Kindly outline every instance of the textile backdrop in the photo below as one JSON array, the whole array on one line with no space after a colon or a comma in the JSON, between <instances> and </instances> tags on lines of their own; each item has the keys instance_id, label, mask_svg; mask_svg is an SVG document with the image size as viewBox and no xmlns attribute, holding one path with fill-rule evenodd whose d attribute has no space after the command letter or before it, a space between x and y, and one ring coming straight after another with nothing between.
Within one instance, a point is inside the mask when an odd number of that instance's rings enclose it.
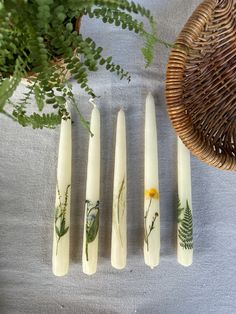
<instances>
[{"instance_id":1,"label":"textile backdrop","mask_svg":"<svg viewBox=\"0 0 236 314\"><path fill-rule=\"evenodd\" d=\"M235 173L221 171L208 166L192 157L192 177L194 220L194 264L187 269L176 263L176 251L175 208L177 199L176 170L176 138L167 115L164 94L165 71L169 50L163 47L157 46L154 64L148 69L144 69L144 62L140 50L142 44L137 35L84 17L82 25L82 33L95 38L98 45L106 47L105 54L114 56L114 61L124 66L132 75L132 82L128 84L102 69L98 72L90 76L90 82L97 95L101 96L97 103L101 111L102 127L101 192L101 216L98 271L94 276L88 277L82 273L81 259L86 173L88 141L88 134L79 123L78 118L73 111L73 157L70 270L66 277L58 278L53 275L51 269L52 228L55 193L57 156L59 133L59 128L52 130L35 130L20 127L4 117L0 116L0 312L4 314L26 313L33 314L73 313L88 314L138 313L145 314L157 313L164 314L236 313L236 216L235 207L236 177ZM144 265L142 250L143 227L143 140L145 96L149 90L154 94L156 104L158 125L161 208L161 263L153 271ZM120 107L125 107L127 119L128 162L128 256L127 267L120 272L110 266L110 249L114 144L116 113ZM199 0L140 0L140 3L150 8L158 23L158 36L172 43L199 2ZM85 117L89 119L91 110L87 95L74 86L78 102Z\"/></svg>"}]
</instances>

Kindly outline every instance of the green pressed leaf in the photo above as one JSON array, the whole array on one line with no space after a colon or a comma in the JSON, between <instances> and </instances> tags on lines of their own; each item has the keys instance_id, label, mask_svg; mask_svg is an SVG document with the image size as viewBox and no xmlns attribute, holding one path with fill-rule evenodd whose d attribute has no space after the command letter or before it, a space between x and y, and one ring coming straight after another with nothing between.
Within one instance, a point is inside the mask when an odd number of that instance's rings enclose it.
<instances>
[{"instance_id":1,"label":"green pressed leaf","mask_svg":"<svg viewBox=\"0 0 236 314\"><path fill-rule=\"evenodd\" d=\"M56 233L59 238L60 236L60 231L56 225L55 227Z\"/></svg>"},{"instance_id":2,"label":"green pressed leaf","mask_svg":"<svg viewBox=\"0 0 236 314\"><path fill-rule=\"evenodd\" d=\"M99 228L99 215L97 214L90 226L87 230L87 239L88 243L90 243L94 241L97 235Z\"/></svg>"},{"instance_id":3,"label":"green pressed leaf","mask_svg":"<svg viewBox=\"0 0 236 314\"><path fill-rule=\"evenodd\" d=\"M178 235L180 242L180 246L184 248L185 249L192 249L193 247L193 229L192 216L192 212L189 206L189 204L187 200L186 203L186 208L182 209L181 207L181 215L183 210L184 212L183 218L179 221L178 234Z\"/></svg>"},{"instance_id":4,"label":"green pressed leaf","mask_svg":"<svg viewBox=\"0 0 236 314\"><path fill-rule=\"evenodd\" d=\"M61 237L65 235L68 231L69 230L69 226L65 228L61 233Z\"/></svg>"},{"instance_id":5,"label":"green pressed leaf","mask_svg":"<svg viewBox=\"0 0 236 314\"><path fill-rule=\"evenodd\" d=\"M62 195L57 185L57 191L59 199L59 205L56 207L54 221L55 227L55 231L57 236L57 240L56 255L58 252L58 245L61 238L68 232L69 228L69 226L66 227L66 218L68 202L68 196L70 185L68 185L65 192L64 199L64 204L62 201Z\"/></svg>"},{"instance_id":6,"label":"green pressed leaf","mask_svg":"<svg viewBox=\"0 0 236 314\"><path fill-rule=\"evenodd\" d=\"M99 201L98 201L95 206L94 204L87 200L86 203L86 235L87 243L90 243L94 241L97 235L99 228Z\"/></svg>"}]
</instances>

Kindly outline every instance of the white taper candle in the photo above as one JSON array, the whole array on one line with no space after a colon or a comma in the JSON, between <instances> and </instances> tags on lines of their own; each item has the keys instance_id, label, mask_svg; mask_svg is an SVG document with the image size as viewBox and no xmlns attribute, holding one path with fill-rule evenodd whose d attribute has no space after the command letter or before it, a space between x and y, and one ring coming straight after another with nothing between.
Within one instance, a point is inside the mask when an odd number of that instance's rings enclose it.
<instances>
[{"instance_id":1,"label":"white taper candle","mask_svg":"<svg viewBox=\"0 0 236 314\"><path fill-rule=\"evenodd\" d=\"M177 259L180 264L184 266L189 266L192 264L193 254L193 240L192 217L192 207L191 184L191 165L190 152L178 137L178 214L177 237Z\"/></svg>"},{"instance_id":2,"label":"white taper candle","mask_svg":"<svg viewBox=\"0 0 236 314\"><path fill-rule=\"evenodd\" d=\"M69 259L70 225L70 209L71 187L71 156L72 152L71 135L71 119L66 120L62 119L61 126L58 157L57 178L56 197L54 219L53 246L52 262L53 272L56 276L63 276L67 274L69 267Z\"/></svg>"},{"instance_id":3,"label":"white taper candle","mask_svg":"<svg viewBox=\"0 0 236 314\"><path fill-rule=\"evenodd\" d=\"M149 93L146 99L145 124L145 153L144 160L145 158L144 181L145 194L144 207L144 255L145 263L152 268L153 268L159 264L160 254L160 214L159 191L158 166L158 158L157 135L155 105L153 96Z\"/></svg>"},{"instance_id":4,"label":"white taper candle","mask_svg":"<svg viewBox=\"0 0 236 314\"><path fill-rule=\"evenodd\" d=\"M97 269L98 249L99 220L99 210L100 188L100 112L96 106L92 111L91 116L90 129L93 135L89 139L88 161L87 168L87 177L86 192L85 211L84 226L83 249L82 260L83 272L89 275L91 275L95 273Z\"/></svg>"},{"instance_id":5,"label":"white taper candle","mask_svg":"<svg viewBox=\"0 0 236 314\"><path fill-rule=\"evenodd\" d=\"M121 269L126 266L127 248L127 227L126 218L127 214L126 209L126 184L127 180L126 163L126 129L125 114L122 109L118 112L117 121L116 135L115 158L114 174L113 197L112 226L111 254L111 263L114 268Z\"/></svg>"}]
</instances>

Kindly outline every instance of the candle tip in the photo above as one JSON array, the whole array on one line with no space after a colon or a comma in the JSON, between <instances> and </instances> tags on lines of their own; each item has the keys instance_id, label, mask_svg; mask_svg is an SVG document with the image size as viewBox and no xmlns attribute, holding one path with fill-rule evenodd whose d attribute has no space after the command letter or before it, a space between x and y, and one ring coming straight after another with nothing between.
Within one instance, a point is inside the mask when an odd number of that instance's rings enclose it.
<instances>
[{"instance_id":1,"label":"candle tip","mask_svg":"<svg viewBox=\"0 0 236 314\"><path fill-rule=\"evenodd\" d=\"M120 117L124 119L125 117L125 113L123 109L124 108L120 108L120 110L118 112L118 117Z\"/></svg>"},{"instance_id":2,"label":"candle tip","mask_svg":"<svg viewBox=\"0 0 236 314\"><path fill-rule=\"evenodd\" d=\"M153 96L151 92L150 91L147 95L146 100L146 106L154 106L155 108L155 101Z\"/></svg>"},{"instance_id":3,"label":"candle tip","mask_svg":"<svg viewBox=\"0 0 236 314\"><path fill-rule=\"evenodd\" d=\"M90 98L89 101L94 107L95 109L97 107L96 103L94 101L95 99L94 98Z\"/></svg>"},{"instance_id":4,"label":"candle tip","mask_svg":"<svg viewBox=\"0 0 236 314\"><path fill-rule=\"evenodd\" d=\"M151 92L148 92L147 96L147 100L149 98L150 99L154 99L154 98Z\"/></svg>"}]
</instances>

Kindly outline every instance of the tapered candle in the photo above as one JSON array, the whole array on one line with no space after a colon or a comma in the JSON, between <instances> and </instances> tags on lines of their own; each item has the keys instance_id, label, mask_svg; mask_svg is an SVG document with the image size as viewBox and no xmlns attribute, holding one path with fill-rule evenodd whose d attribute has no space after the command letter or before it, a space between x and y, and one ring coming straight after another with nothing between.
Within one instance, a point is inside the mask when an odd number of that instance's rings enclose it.
<instances>
[{"instance_id":1,"label":"tapered candle","mask_svg":"<svg viewBox=\"0 0 236 314\"><path fill-rule=\"evenodd\" d=\"M112 223L112 229L111 252L111 263L114 268L121 269L126 266L127 248L127 235L126 214L127 216L126 207L126 181L127 177L126 168L126 129L125 114L123 110L120 110L117 117L116 139L115 154L114 178L113 191L113 200Z\"/></svg>"},{"instance_id":2,"label":"tapered candle","mask_svg":"<svg viewBox=\"0 0 236 314\"><path fill-rule=\"evenodd\" d=\"M160 254L160 214L159 191L158 166L158 158L157 135L155 105L153 96L149 93L146 99L145 124L145 153L144 160L145 158L144 177L145 198L144 201L144 255L145 263L152 268L153 268L159 264Z\"/></svg>"},{"instance_id":3,"label":"tapered candle","mask_svg":"<svg viewBox=\"0 0 236 314\"><path fill-rule=\"evenodd\" d=\"M91 117L90 128L93 135L94 136L90 135L89 142L87 173L86 196L85 207L84 230L83 245L82 264L84 273L91 275L95 273L97 269L98 249L99 220L99 209L100 187L100 114L98 109L96 105L92 111Z\"/></svg>"},{"instance_id":4,"label":"tapered candle","mask_svg":"<svg viewBox=\"0 0 236 314\"><path fill-rule=\"evenodd\" d=\"M69 267L69 245L70 223L70 209L71 187L71 155L72 151L71 136L71 119L66 120L62 119L61 126L58 157L57 178L56 197L54 219L53 246L52 262L53 268L53 273L57 276L63 276L67 274Z\"/></svg>"},{"instance_id":5,"label":"tapered candle","mask_svg":"<svg viewBox=\"0 0 236 314\"><path fill-rule=\"evenodd\" d=\"M191 173L190 152L178 137L178 205L177 238L177 259L180 264L184 266L189 266L192 264L193 254L193 237L192 214L192 207L191 184Z\"/></svg>"}]
</instances>

